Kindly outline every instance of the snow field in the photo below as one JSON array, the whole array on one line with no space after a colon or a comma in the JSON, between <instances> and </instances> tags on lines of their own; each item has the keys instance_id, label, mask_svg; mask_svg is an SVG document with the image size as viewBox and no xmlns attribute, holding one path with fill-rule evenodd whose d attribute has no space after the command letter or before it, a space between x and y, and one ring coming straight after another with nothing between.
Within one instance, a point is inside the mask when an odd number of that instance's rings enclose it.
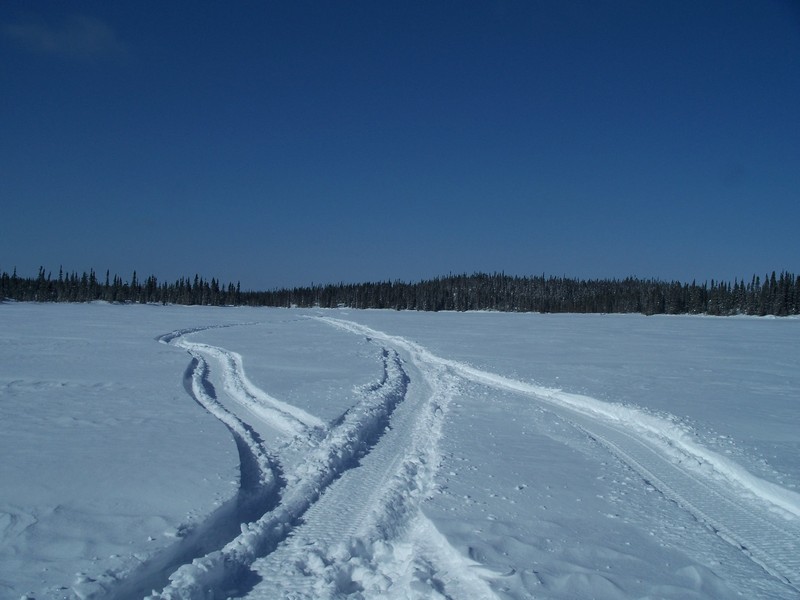
<instances>
[{"instance_id":1,"label":"snow field","mask_svg":"<svg viewBox=\"0 0 800 600\"><path fill-rule=\"evenodd\" d=\"M551 316L153 307L0 305L0 383L4 449L16 449L15 460L0 464L3 485L0 500L0 559L14 556L19 573L0 565L0 590L36 598L576 598L786 598L799 596L800 476L797 398L800 384L795 320ZM54 478L51 460L34 449L53 447L105 477ZM117 483L137 511L130 525L117 500ZM113 541L149 532L148 537L125 548ZM31 317L50 319L49 331L33 331ZM60 423L80 434L60 442ZM100 453L88 434L94 429L104 444ZM101 386L70 385L97 378ZM59 385L45 384L44 371ZM681 349L691 337L692 352Z\"/></svg>"}]
</instances>

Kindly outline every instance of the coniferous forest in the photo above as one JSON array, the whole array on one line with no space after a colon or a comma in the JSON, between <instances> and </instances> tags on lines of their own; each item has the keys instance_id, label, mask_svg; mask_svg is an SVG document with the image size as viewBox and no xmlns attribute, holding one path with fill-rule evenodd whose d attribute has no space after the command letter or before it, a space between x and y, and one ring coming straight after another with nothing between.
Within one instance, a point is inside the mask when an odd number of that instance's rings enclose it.
<instances>
[{"instance_id":1,"label":"coniferous forest","mask_svg":"<svg viewBox=\"0 0 800 600\"><path fill-rule=\"evenodd\" d=\"M387 308L401 310L440 311L488 310L514 312L573 313L630 313L655 314L764 315L786 316L800 314L800 277L787 272L731 282L717 281L684 283L635 278L582 280L564 277L543 276L511 276L503 273L450 275L413 283L391 281L350 284L341 283L265 291L242 291L240 285L205 279L197 275L172 282L159 282L153 275L141 280L135 272L128 281L107 272L100 279L93 270L81 274L60 272L55 276L40 267L37 277L23 277L5 272L0 273L0 300L47 302L79 302L102 301L121 303L148 303L194 305L233 306Z\"/></svg>"}]
</instances>

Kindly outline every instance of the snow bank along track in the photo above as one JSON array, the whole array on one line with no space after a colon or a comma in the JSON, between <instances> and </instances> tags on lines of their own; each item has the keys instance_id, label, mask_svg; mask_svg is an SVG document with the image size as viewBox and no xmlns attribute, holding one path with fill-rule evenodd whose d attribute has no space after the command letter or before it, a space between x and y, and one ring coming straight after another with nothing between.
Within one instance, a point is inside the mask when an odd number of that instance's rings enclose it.
<instances>
[{"instance_id":1,"label":"snow bank along track","mask_svg":"<svg viewBox=\"0 0 800 600\"><path fill-rule=\"evenodd\" d=\"M184 378L188 394L230 429L240 454L240 494L174 547L146 562L118 584L90 597L138 598L153 589L150 599L283 598L333 598L355 593L367 597L412 597L495 598L471 560L454 550L419 509L433 489L443 415L463 380L522 395L561 416L634 470L646 481L780 580L800 591L800 494L757 478L728 459L696 443L680 423L636 409L519 381L436 356L413 342L348 321L320 316L317 320L362 337L378 347L384 372L379 381L355 391L353 406L331 424L266 394L246 378L241 356L223 348L192 342L187 336L203 329L176 331L158 339L186 350L192 358ZM211 368L220 368L224 394L218 395L208 374ZM266 443L255 431L265 424L276 436Z\"/></svg>"}]
</instances>

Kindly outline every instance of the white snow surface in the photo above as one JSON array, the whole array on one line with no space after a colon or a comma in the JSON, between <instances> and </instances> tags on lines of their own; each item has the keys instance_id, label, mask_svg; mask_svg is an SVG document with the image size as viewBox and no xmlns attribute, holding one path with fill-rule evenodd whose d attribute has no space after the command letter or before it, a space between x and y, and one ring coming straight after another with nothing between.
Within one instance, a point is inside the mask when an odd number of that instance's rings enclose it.
<instances>
[{"instance_id":1,"label":"white snow surface","mask_svg":"<svg viewBox=\"0 0 800 600\"><path fill-rule=\"evenodd\" d=\"M800 598L800 319L416 312L0 303L0 599L444 598L467 599Z\"/></svg>"}]
</instances>

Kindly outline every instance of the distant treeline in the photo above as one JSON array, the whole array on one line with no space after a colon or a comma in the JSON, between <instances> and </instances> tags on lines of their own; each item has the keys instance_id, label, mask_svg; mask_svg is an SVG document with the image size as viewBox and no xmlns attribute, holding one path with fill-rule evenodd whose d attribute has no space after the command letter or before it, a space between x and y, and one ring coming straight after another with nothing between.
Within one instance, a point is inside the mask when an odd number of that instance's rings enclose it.
<instances>
[{"instance_id":1,"label":"distant treeline","mask_svg":"<svg viewBox=\"0 0 800 600\"><path fill-rule=\"evenodd\" d=\"M41 267L36 278L26 278L4 272L0 276L0 299L42 302L84 302L101 300L122 303L154 303L190 305L235 306L385 308L401 310L442 311L490 310L513 312L687 314L731 315L737 314L786 316L800 314L800 276L785 272L735 282L685 283L633 278L581 280L563 277L530 276L525 277L494 274L450 275L414 283L392 282L317 285L269 291L242 291L239 284L222 284L218 279L182 278L172 283L160 282L152 275L142 280L134 273L129 281L108 273L100 280L94 271L80 274L60 272L55 278Z\"/></svg>"}]
</instances>

